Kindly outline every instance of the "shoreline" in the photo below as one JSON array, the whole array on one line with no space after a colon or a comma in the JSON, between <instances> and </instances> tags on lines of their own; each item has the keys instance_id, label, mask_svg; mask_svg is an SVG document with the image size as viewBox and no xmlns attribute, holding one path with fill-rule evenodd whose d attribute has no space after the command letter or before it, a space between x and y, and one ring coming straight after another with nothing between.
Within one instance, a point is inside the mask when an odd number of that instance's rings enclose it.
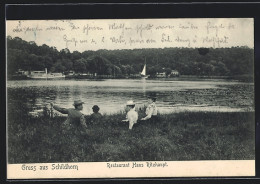
<instances>
[{"instance_id":1,"label":"shoreline","mask_svg":"<svg viewBox=\"0 0 260 184\"><path fill-rule=\"evenodd\" d=\"M212 79L231 80L235 80L247 82L254 82L254 76L250 75L246 75L226 76L208 76L190 75L179 75L181 76L171 77L150 77L146 79L151 80L181 80L185 79L190 80L190 79L195 80L203 80ZM141 75L140 77L133 76L135 77L129 76L117 76L113 77L109 76L95 76L97 77L81 75L76 75L74 76L65 76L65 78L43 79L34 79L28 78L25 76L15 76L9 77L8 76L7 81L22 80L76 80L81 79L96 80L115 79L142 79Z\"/></svg>"}]
</instances>

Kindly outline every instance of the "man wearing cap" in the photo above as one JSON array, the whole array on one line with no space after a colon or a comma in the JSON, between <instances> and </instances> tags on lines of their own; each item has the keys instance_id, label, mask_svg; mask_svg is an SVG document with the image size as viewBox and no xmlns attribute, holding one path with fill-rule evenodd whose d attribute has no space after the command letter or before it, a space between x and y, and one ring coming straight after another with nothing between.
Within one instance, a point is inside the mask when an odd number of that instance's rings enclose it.
<instances>
[{"instance_id":1,"label":"man wearing cap","mask_svg":"<svg viewBox=\"0 0 260 184\"><path fill-rule=\"evenodd\" d=\"M129 101L127 101L126 108L127 112L128 111L126 116L126 120L121 120L124 122L129 122L129 129L131 130L134 124L137 123L138 118L138 114L135 110L135 103L131 100Z\"/></svg>"},{"instance_id":2,"label":"man wearing cap","mask_svg":"<svg viewBox=\"0 0 260 184\"><path fill-rule=\"evenodd\" d=\"M156 120L157 116L157 108L155 103L157 98L156 95L157 94L149 94L148 97L148 104L149 104L147 108L146 109L146 117L145 117L140 120L152 120L152 121Z\"/></svg>"},{"instance_id":3,"label":"man wearing cap","mask_svg":"<svg viewBox=\"0 0 260 184\"><path fill-rule=\"evenodd\" d=\"M64 124L66 127L66 129L74 127L75 128L80 132L84 134L87 129L87 125L86 124L84 115L80 112L83 108L83 104L85 103L80 100L75 100L73 106L76 108L65 109L67 108L62 108L56 105L53 105L53 103L51 103L51 106L56 110L62 113L63 114L68 114L68 117ZM81 131L84 130L83 132Z\"/></svg>"},{"instance_id":4,"label":"man wearing cap","mask_svg":"<svg viewBox=\"0 0 260 184\"><path fill-rule=\"evenodd\" d=\"M51 104L52 107L63 114L68 114L67 120L61 125L61 131L63 132L63 136L61 138L62 142L66 144L61 144L60 148L59 149L64 153L63 158L70 161L77 162L79 161L80 155L81 154L85 152L86 152L85 144L82 144L81 140L84 139L84 136L89 135L90 131L87 128L84 115L80 112L83 108L83 104L85 103L80 100L75 100L73 104L74 108L75 109L71 108L68 109L59 107L59 106ZM81 152L77 151L79 150L83 150Z\"/></svg>"}]
</instances>

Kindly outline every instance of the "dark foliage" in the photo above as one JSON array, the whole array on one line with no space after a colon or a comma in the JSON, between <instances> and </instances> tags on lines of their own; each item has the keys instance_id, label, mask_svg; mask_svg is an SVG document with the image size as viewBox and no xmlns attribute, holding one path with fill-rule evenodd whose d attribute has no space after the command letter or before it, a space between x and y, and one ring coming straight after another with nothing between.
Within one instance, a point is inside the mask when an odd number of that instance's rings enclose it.
<instances>
[{"instance_id":1,"label":"dark foliage","mask_svg":"<svg viewBox=\"0 0 260 184\"><path fill-rule=\"evenodd\" d=\"M254 53L253 49L246 47L218 48L175 48L153 49L116 50L85 51L81 53L77 51L71 52L67 49L63 49L59 51L54 47L50 47L46 45L38 46L33 42L27 42L18 37L12 38L8 35L7 40L7 58L8 76L13 75L18 69L29 70L44 70L46 67L49 71L56 72L66 72L72 70L79 73L96 73L102 75L112 75L116 76L136 74L140 73L145 62L147 65L147 73L152 76L159 72L165 71L167 74L171 70L178 70L183 75L212 76L221 76L248 75L253 76L253 61Z\"/></svg>"}]
</instances>

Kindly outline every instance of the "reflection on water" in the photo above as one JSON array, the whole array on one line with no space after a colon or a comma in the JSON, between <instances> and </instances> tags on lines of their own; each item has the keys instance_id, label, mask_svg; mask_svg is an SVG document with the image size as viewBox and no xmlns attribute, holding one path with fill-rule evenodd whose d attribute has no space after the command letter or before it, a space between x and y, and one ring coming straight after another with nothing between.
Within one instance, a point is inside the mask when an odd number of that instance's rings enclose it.
<instances>
[{"instance_id":1,"label":"reflection on water","mask_svg":"<svg viewBox=\"0 0 260 184\"><path fill-rule=\"evenodd\" d=\"M112 79L98 81L92 80L37 80L7 81L8 95L8 103L23 103L34 112L41 111L44 106L49 107L49 103L53 102L58 105L65 108L72 108L73 100L80 99L85 102L83 113L88 114L92 113L92 105L99 105L101 113L114 113L123 110L127 100L133 100L137 103L137 108L142 107L148 102L146 97L148 92L156 92L158 97L156 103L160 113L177 112L189 110L194 111L202 110L205 111L238 111L252 109L254 104L253 99L253 84L234 81L220 80L181 81L168 80L126 79L122 80Z\"/></svg>"}]
</instances>

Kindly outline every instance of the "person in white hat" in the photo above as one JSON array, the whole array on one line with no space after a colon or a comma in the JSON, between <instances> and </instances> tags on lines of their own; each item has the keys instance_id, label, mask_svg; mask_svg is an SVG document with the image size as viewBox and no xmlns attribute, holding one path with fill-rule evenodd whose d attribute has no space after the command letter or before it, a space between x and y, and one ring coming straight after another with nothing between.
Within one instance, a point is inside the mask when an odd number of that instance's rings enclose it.
<instances>
[{"instance_id":1,"label":"person in white hat","mask_svg":"<svg viewBox=\"0 0 260 184\"><path fill-rule=\"evenodd\" d=\"M128 101L127 100L126 109L128 111L126 117L126 119L121 121L128 122L129 122L129 127L130 131L132 129L134 124L137 123L138 118L138 114L135 110L135 103L132 100Z\"/></svg>"},{"instance_id":2,"label":"person in white hat","mask_svg":"<svg viewBox=\"0 0 260 184\"><path fill-rule=\"evenodd\" d=\"M85 120L84 114L83 114L79 111L83 110L83 104L85 103L80 100L75 100L73 104L74 108L75 109L71 108L67 109L66 108L62 108L56 105L53 105L53 103L51 103L51 106L56 110L63 114L68 114L68 117L64 124L67 128L70 127L74 127L80 131L85 130L87 130L87 126Z\"/></svg>"}]
</instances>

